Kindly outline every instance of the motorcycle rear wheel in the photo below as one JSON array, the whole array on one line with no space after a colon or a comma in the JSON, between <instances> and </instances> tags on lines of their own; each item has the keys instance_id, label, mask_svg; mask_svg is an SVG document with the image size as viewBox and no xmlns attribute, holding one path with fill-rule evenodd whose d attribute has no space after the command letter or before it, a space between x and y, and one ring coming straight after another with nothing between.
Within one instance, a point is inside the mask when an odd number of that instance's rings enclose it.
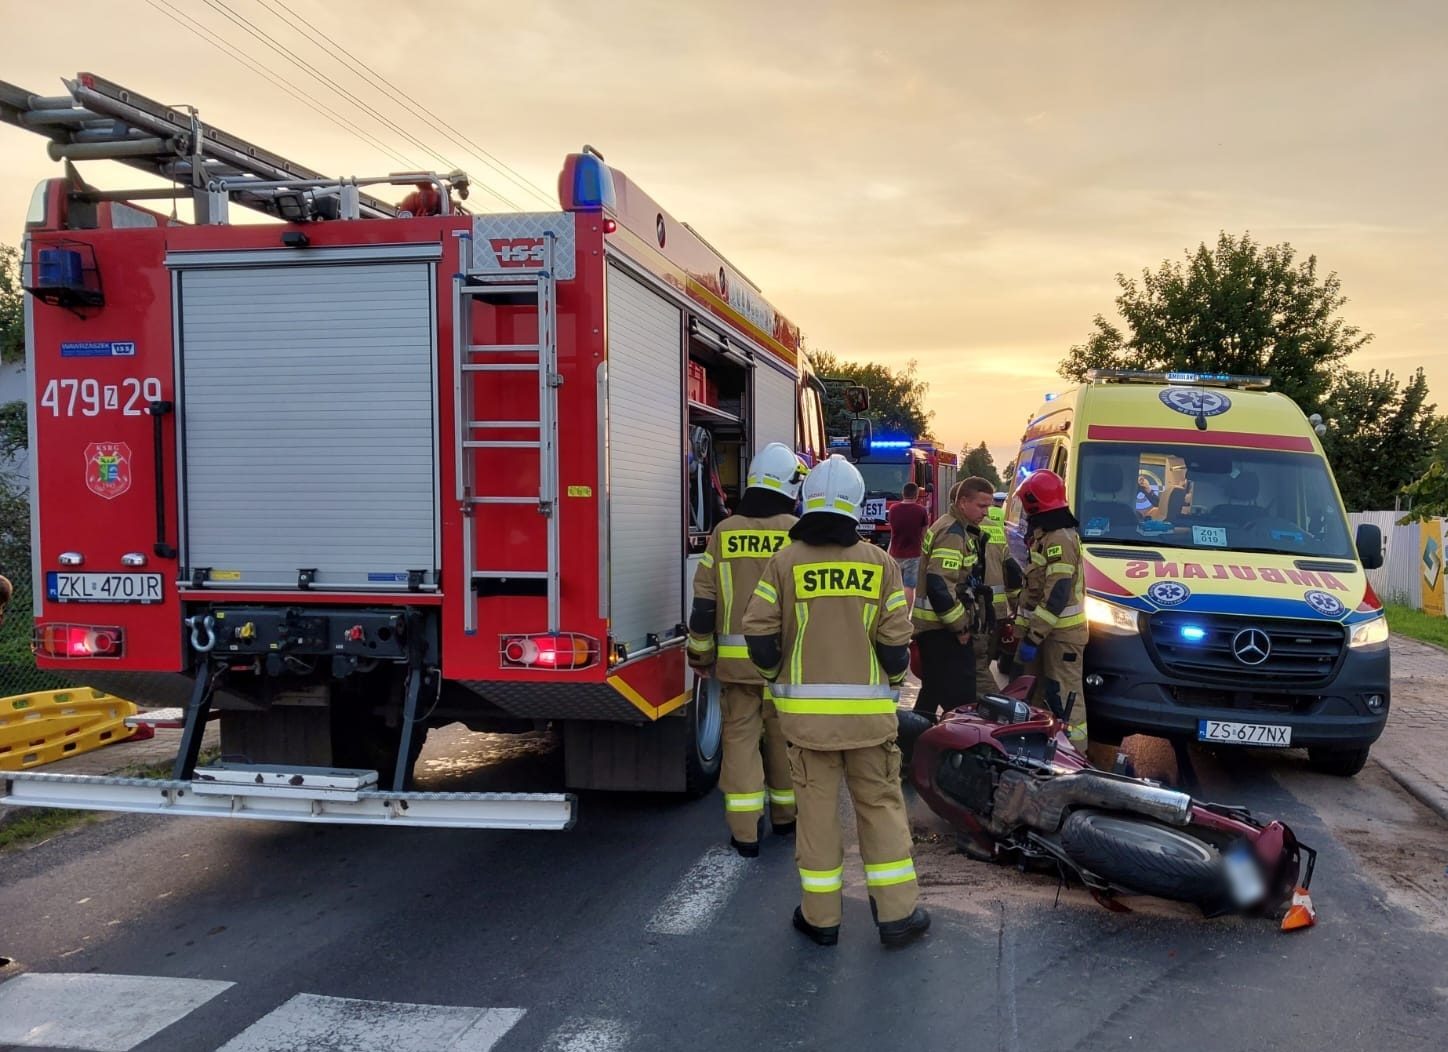
<instances>
[{"instance_id":1,"label":"motorcycle rear wheel","mask_svg":"<svg viewBox=\"0 0 1448 1052\"><path fill-rule=\"evenodd\" d=\"M1141 817L1093 810L1076 810L1062 827L1061 844L1071 859L1088 871L1120 888L1171 900L1198 903L1213 899L1221 893L1225 879L1221 856L1214 847L1184 832Z\"/></svg>"}]
</instances>

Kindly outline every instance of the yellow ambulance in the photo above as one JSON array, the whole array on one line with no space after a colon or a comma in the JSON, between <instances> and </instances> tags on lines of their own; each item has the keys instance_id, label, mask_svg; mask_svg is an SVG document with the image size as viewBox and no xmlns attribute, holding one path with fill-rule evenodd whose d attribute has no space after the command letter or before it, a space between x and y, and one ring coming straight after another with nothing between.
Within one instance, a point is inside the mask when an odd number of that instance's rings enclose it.
<instances>
[{"instance_id":1,"label":"yellow ambulance","mask_svg":"<svg viewBox=\"0 0 1448 1052\"><path fill-rule=\"evenodd\" d=\"M1306 748L1315 769L1350 777L1362 768L1388 717L1390 695L1388 632L1384 612L1363 571L1383 563L1382 535L1365 524L1353 536L1314 421L1262 377L1099 370L1082 385L1049 399L1027 424L1006 511L1018 559L1027 525L1014 489L1034 470L1051 469L1064 477L1083 543L1090 638L1085 660L1085 688L1092 738L1109 744L1132 732L1225 745Z\"/></svg>"}]
</instances>

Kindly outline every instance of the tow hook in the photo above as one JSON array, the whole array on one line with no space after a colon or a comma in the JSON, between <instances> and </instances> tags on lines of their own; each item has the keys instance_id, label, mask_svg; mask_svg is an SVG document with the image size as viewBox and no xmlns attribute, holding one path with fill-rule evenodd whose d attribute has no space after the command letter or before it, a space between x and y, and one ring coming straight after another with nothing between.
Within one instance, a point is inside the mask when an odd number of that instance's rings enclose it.
<instances>
[{"instance_id":1,"label":"tow hook","mask_svg":"<svg viewBox=\"0 0 1448 1052\"><path fill-rule=\"evenodd\" d=\"M199 653L207 653L214 649L217 642L217 637L214 629L215 621L213 617L209 615L197 615L184 619L184 624L190 628L190 642L192 649Z\"/></svg>"}]
</instances>

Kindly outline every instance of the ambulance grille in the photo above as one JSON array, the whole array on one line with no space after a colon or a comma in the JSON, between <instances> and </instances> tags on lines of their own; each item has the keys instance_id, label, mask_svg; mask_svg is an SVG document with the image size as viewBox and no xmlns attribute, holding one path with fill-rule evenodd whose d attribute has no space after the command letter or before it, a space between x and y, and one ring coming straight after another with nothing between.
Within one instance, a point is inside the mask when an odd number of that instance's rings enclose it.
<instances>
[{"instance_id":1,"label":"ambulance grille","mask_svg":"<svg viewBox=\"0 0 1448 1052\"><path fill-rule=\"evenodd\" d=\"M1185 679L1242 680L1288 685L1320 684L1332 677L1345 647L1345 632L1340 623L1193 614L1163 610L1149 617L1149 635L1157 662L1167 674ZM1236 650L1254 641L1240 634L1255 629L1269 642L1266 658L1256 663L1238 658ZM1249 650L1246 656L1252 660L1257 654Z\"/></svg>"}]
</instances>

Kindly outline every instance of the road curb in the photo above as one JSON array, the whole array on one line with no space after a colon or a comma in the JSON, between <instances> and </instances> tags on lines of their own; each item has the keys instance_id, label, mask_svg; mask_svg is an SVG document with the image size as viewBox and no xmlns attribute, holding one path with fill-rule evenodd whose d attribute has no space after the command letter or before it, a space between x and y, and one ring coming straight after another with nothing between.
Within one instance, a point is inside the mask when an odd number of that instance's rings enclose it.
<instances>
[{"instance_id":1,"label":"road curb","mask_svg":"<svg viewBox=\"0 0 1448 1052\"><path fill-rule=\"evenodd\" d=\"M1396 782L1412 797L1431 810L1448 823L1448 804L1442 792L1432 787L1416 774L1408 771L1374 754L1372 759Z\"/></svg>"}]
</instances>

